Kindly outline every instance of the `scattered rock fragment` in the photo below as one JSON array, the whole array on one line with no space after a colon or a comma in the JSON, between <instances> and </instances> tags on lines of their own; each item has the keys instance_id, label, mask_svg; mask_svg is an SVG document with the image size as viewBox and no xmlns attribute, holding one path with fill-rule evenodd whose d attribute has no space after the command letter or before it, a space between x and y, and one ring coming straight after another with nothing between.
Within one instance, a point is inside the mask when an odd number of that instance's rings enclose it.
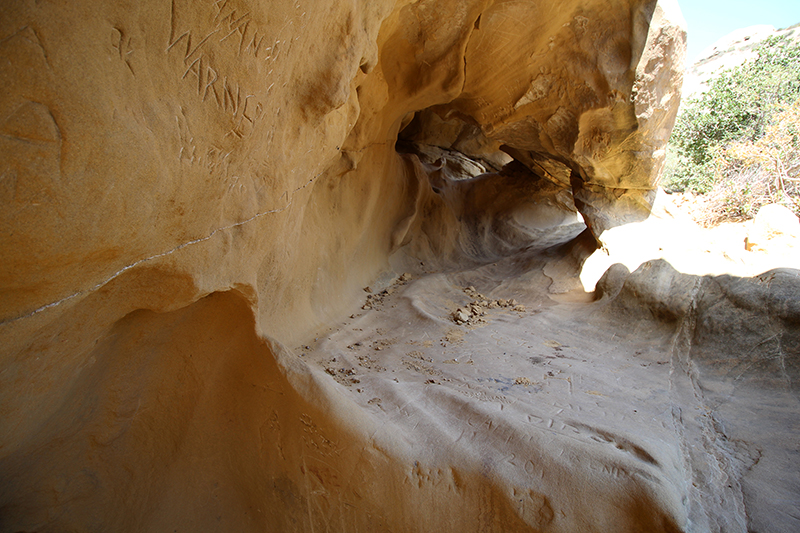
<instances>
[{"instance_id":1,"label":"scattered rock fragment","mask_svg":"<svg viewBox=\"0 0 800 533\"><path fill-rule=\"evenodd\" d=\"M449 344L459 344L464 342L464 332L457 328L451 328L441 340L441 345L445 347Z\"/></svg>"},{"instance_id":2,"label":"scattered rock fragment","mask_svg":"<svg viewBox=\"0 0 800 533\"><path fill-rule=\"evenodd\" d=\"M380 310L381 304L383 304L385 298L391 294L387 288L379 293L372 293L368 295L366 301L362 307L363 310L373 309Z\"/></svg>"},{"instance_id":3,"label":"scattered rock fragment","mask_svg":"<svg viewBox=\"0 0 800 533\"><path fill-rule=\"evenodd\" d=\"M376 360L373 359L367 355L362 355L357 357L359 367L360 366L367 369L372 370L379 372L385 371L386 369L378 364Z\"/></svg>"},{"instance_id":4,"label":"scattered rock fragment","mask_svg":"<svg viewBox=\"0 0 800 533\"><path fill-rule=\"evenodd\" d=\"M380 351L385 349L391 346L397 342L396 337L391 339L378 339L372 342L372 348L376 351Z\"/></svg>"},{"instance_id":5,"label":"scattered rock fragment","mask_svg":"<svg viewBox=\"0 0 800 533\"><path fill-rule=\"evenodd\" d=\"M367 310L371 309L380 310L381 306L386 298L394 293L398 287L403 285L412 280L412 275L409 273L404 273L395 280L393 284L385 289L378 292L373 292L372 288L368 286L363 289L368 294L366 302L362 305L362 309Z\"/></svg>"},{"instance_id":6,"label":"scattered rock fragment","mask_svg":"<svg viewBox=\"0 0 800 533\"><path fill-rule=\"evenodd\" d=\"M427 375L436 376L442 375L440 374L442 373L432 366L416 361L407 359L403 359L403 365L409 370L413 370L419 373Z\"/></svg>"},{"instance_id":7,"label":"scattered rock fragment","mask_svg":"<svg viewBox=\"0 0 800 533\"><path fill-rule=\"evenodd\" d=\"M419 351L412 351L405 354L409 357L415 358L423 361L432 362L432 359L429 357L425 357L423 353Z\"/></svg>"},{"instance_id":8,"label":"scattered rock fragment","mask_svg":"<svg viewBox=\"0 0 800 533\"><path fill-rule=\"evenodd\" d=\"M359 379L355 377L356 371L352 368L343 367L339 366L337 369L337 358L333 358L325 364L324 371L335 379L339 383L348 387L354 384L360 383Z\"/></svg>"},{"instance_id":9,"label":"scattered rock fragment","mask_svg":"<svg viewBox=\"0 0 800 533\"><path fill-rule=\"evenodd\" d=\"M470 286L463 289L463 292L469 296L473 298L485 298L479 293L478 293L474 286Z\"/></svg>"},{"instance_id":10,"label":"scattered rock fragment","mask_svg":"<svg viewBox=\"0 0 800 533\"><path fill-rule=\"evenodd\" d=\"M461 325L468 323L472 317L471 311L465 308L460 308L453 312L452 316L453 320L456 324Z\"/></svg>"},{"instance_id":11,"label":"scattered rock fragment","mask_svg":"<svg viewBox=\"0 0 800 533\"><path fill-rule=\"evenodd\" d=\"M505 308L510 308L514 311L522 313L526 311L525 305L520 304L514 299L506 299L502 298L494 300L490 300L476 290L472 285L463 289L463 292L474 300L465 306L460 307L451 313L452 320L458 325L471 325L486 324L485 316L488 309Z\"/></svg>"}]
</instances>

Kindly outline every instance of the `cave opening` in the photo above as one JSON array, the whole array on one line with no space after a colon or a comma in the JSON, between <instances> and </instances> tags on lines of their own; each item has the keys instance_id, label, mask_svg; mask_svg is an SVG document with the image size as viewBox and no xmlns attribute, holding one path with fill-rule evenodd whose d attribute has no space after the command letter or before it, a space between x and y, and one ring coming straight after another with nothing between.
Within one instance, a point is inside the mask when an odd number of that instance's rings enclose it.
<instances>
[{"instance_id":1,"label":"cave opening","mask_svg":"<svg viewBox=\"0 0 800 533\"><path fill-rule=\"evenodd\" d=\"M487 137L473 118L439 106L407 115L402 124L395 146L401 157L416 158L423 181L436 195L428 200L427 217L437 222L421 221L421 232L437 251L455 263L460 259L470 262L491 262L520 253L534 253L567 244L587 230L586 222L576 206L572 193L573 171L563 163L540 153L523 151ZM446 228L445 219L456 228Z\"/></svg>"}]
</instances>

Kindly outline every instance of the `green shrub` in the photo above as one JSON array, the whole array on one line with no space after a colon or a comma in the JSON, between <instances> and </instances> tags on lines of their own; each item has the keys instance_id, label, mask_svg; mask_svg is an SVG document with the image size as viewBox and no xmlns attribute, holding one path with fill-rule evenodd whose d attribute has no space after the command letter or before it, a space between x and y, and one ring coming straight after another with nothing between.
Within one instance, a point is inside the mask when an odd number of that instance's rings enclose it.
<instances>
[{"instance_id":1,"label":"green shrub","mask_svg":"<svg viewBox=\"0 0 800 533\"><path fill-rule=\"evenodd\" d=\"M735 205L737 201L746 203L748 192L754 188L746 180L751 179L764 180L764 172L771 172L766 163L759 169L753 169L754 158L745 162L737 159L726 150L734 143L749 143L755 146L775 123L780 114L800 97L800 46L787 37L765 39L757 48L757 57L738 67L725 71L712 81L707 92L685 102L678 117L670 140L663 184L668 191L689 191L701 194L711 193L716 187L734 194L720 194L726 204L721 211L749 217L752 210L749 206ZM796 187L789 187L793 193Z\"/></svg>"}]
</instances>

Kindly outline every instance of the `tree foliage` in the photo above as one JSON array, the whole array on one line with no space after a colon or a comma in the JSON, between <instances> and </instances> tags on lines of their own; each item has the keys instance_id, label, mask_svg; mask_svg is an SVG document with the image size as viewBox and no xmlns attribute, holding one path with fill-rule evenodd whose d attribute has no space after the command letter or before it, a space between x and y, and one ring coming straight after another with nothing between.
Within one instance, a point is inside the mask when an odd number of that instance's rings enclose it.
<instances>
[{"instance_id":1,"label":"tree foliage","mask_svg":"<svg viewBox=\"0 0 800 533\"><path fill-rule=\"evenodd\" d=\"M701 193L717 192L723 202L734 208L737 202L748 202L746 196L756 189L765 190L756 181L775 183L773 198L761 200L782 201L798 212L796 178L796 170L791 159L797 156L797 134L795 121L800 111L800 77L800 45L786 36L764 40L756 49L756 57L740 66L725 71L711 82L706 92L684 104L679 115L670 141L664 185L668 190ZM749 209L732 209L741 217L749 216Z\"/></svg>"}]
</instances>

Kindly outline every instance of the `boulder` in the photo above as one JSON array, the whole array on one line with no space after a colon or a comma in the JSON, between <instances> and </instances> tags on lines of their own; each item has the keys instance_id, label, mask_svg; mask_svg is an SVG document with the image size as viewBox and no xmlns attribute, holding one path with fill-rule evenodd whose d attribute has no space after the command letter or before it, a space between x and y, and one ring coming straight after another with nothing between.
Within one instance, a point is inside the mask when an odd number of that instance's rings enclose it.
<instances>
[{"instance_id":1,"label":"boulder","mask_svg":"<svg viewBox=\"0 0 800 533\"><path fill-rule=\"evenodd\" d=\"M783 247L795 248L800 246L800 220L791 210L780 204L769 204L760 208L748 232L745 243L746 249L750 251L768 251L772 249Z\"/></svg>"}]
</instances>

